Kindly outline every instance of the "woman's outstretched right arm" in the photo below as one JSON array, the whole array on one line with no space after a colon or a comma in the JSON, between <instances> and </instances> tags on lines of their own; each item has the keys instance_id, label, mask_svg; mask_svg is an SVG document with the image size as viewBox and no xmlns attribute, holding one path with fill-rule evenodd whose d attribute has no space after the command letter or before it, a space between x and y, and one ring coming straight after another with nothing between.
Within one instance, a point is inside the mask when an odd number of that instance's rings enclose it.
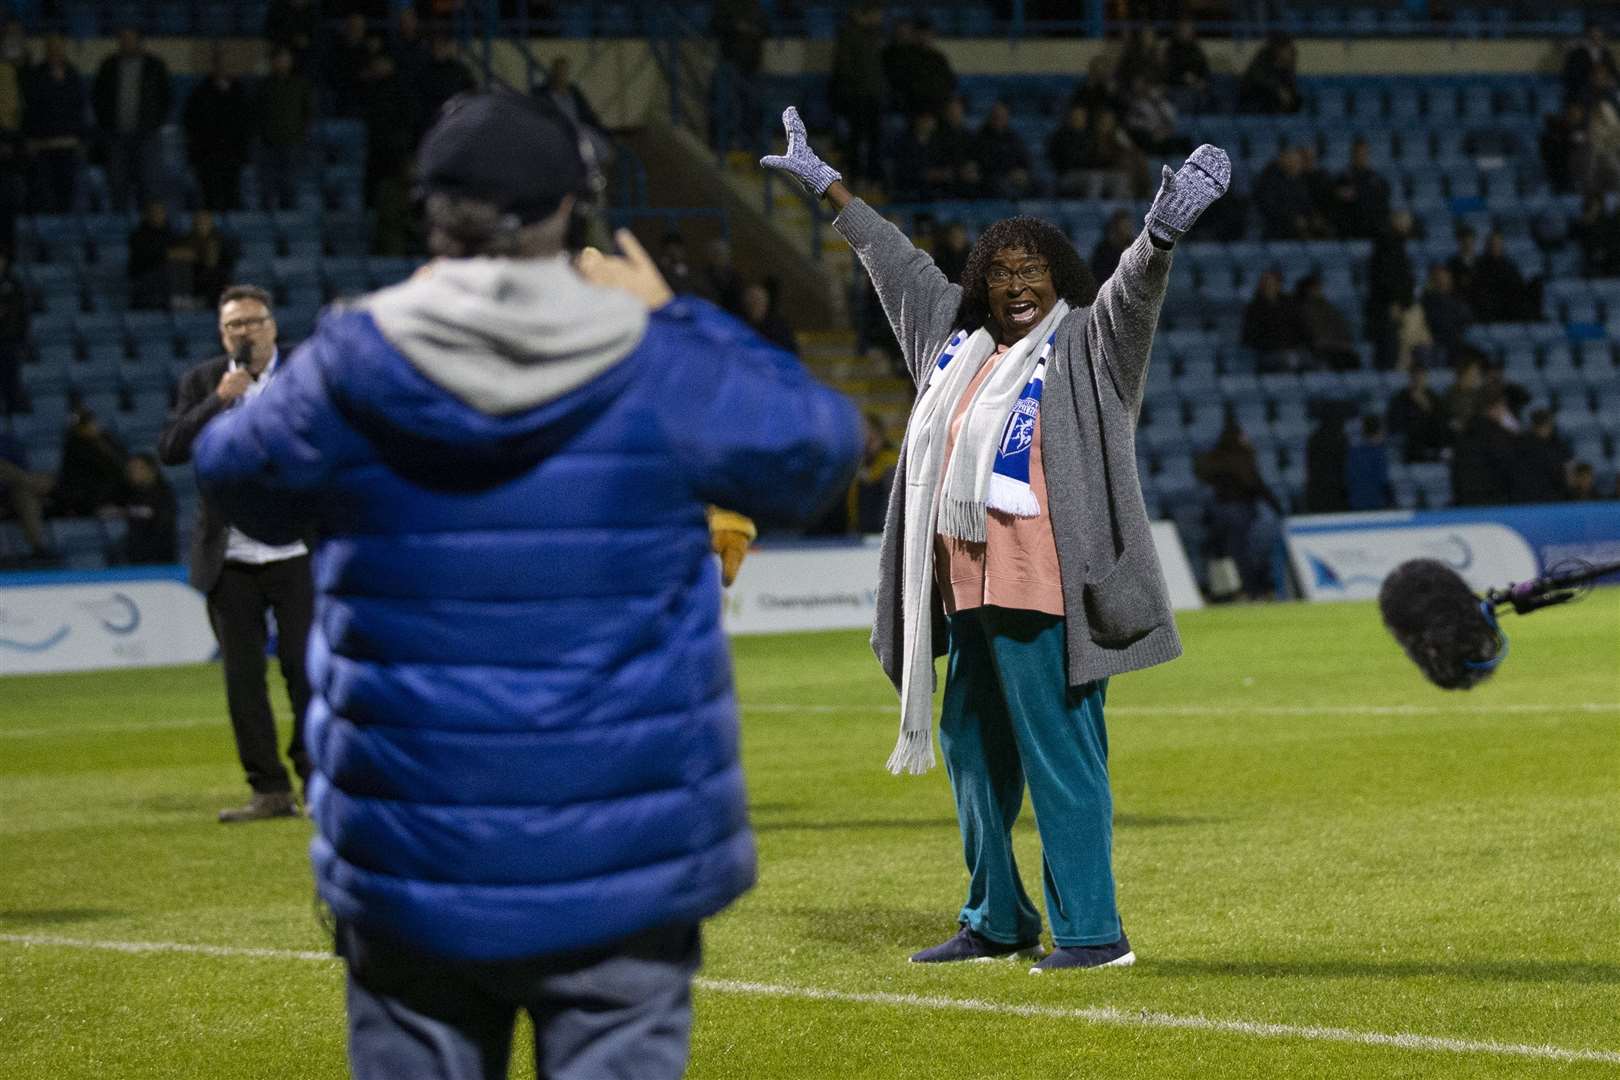
<instances>
[{"instance_id":1,"label":"woman's outstretched right arm","mask_svg":"<svg viewBox=\"0 0 1620 1080\"><path fill-rule=\"evenodd\" d=\"M901 231L848 189L838 173L816 156L806 142L803 124L792 106L782 116L787 134L787 153L762 158L761 165L787 172L813 193L826 199L838 213L833 225L852 246L871 279L914 378L920 385L927 377L938 356L934 355L952 331L961 296L960 287L948 281L927 253L915 247Z\"/></svg>"}]
</instances>

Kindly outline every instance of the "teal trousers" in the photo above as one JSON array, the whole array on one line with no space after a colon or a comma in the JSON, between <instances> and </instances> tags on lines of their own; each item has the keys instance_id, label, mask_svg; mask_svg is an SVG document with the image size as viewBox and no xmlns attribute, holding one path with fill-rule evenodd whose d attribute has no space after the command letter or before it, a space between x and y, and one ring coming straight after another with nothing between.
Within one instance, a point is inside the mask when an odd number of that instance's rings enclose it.
<instances>
[{"instance_id":1,"label":"teal trousers","mask_svg":"<svg viewBox=\"0 0 1620 1080\"><path fill-rule=\"evenodd\" d=\"M982 606L951 616L940 742L955 799L970 881L960 921L993 942L1018 945L1038 940L1042 922L1020 879L1012 844L1012 828L1020 813L1027 781L1043 851L1043 885L1047 912L1057 946L1109 944L1122 937L1112 869L1112 803L1107 766L1107 740L1103 714L1107 679L1068 688L1063 619L1036 612Z\"/></svg>"}]
</instances>

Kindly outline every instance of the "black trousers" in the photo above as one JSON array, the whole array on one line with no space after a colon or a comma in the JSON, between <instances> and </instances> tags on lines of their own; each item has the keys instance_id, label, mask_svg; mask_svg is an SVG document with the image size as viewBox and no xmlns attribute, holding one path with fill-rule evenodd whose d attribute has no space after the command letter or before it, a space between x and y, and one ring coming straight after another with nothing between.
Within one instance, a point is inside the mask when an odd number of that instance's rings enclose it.
<instances>
[{"instance_id":1,"label":"black trousers","mask_svg":"<svg viewBox=\"0 0 1620 1080\"><path fill-rule=\"evenodd\" d=\"M308 555L257 565L227 561L206 602L209 616L222 656L228 708L238 753L250 787L257 793L290 792L290 778L278 755L276 728L267 685L267 610L275 613L278 633L278 657L294 715L293 733L287 753L300 780L308 778L311 764L304 743L304 726L310 695L305 666L306 647L313 614L313 586Z\"/></svg>"}]
</instances>

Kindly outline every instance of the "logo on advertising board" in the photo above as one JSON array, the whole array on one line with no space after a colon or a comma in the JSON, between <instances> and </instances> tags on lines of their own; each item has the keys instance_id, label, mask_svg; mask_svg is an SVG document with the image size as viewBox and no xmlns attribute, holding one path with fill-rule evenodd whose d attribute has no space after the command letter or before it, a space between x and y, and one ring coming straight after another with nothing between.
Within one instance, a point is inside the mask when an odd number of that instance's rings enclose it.
<instances>
[{"instance_id":1,"label":"logo on advertising board","mask_svg":"<svg viewBox=\"0 0 1620 1080\"><path fill-rule=\"evenodd\" d=\"M10 606L0 605L0 649L24 653L39 653L46 652L62 642L70 634L70 627L65 623L53 625L47 621L32 617Z\"/></svg>"},{"instance_id":2,"label":"logo on advertising board","mask_svg":"<svg viewBox=\"0 0 1620 1080\"><path fill-rule=\"evenodd\" d=\"M1313 530L1289 535L1288 544L1299 580L1308 599L1375 599L1385 577L1399 564L1415 558L1433 558L1450 566L1477 591L1508 581L1534 577L1538 569L1534 550L1517 531L1498 524L1468 523L1443 527L1393 525L1388 527Z\"/></svg>"},{"instance_id":3,"label":"logo on advertising board","mask_svg":"<svg viewBox=\"0 0 1620 1080\"><path fill-rule=\"evenodd\" d=\"M201 662L212 658L214 646L203 599L179 580L121 578L103 583L69 581L0 588L0 674L95 670L107 668Z\"/></svg>"}]
</instances>

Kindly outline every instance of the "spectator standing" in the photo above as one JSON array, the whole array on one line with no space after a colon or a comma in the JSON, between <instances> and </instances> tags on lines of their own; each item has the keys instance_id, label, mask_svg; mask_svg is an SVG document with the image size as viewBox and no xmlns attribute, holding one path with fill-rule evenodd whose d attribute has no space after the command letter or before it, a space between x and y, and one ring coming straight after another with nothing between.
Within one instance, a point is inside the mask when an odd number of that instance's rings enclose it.
<instances>
[{"instance_id":1,"label":"spectator standing","mask_svg":"<svg viewBox=\"0 0 1620 1080\"><path fill-rule=\"evenodd\" d=\"M913 117L920 113L940 113L955 93L956 77L947 57L933 43L932 24L926 19L903 19L897 23L894 39L884 50L882 62L895 105L904 116Z\"/></svg>"},{"instance_id":2,"label":"spectator standing","mask_svg":"<svg viewBox=\"0 0 1620 1080\"><path fill-rule=\"evenodd\" d=\"M1566 102L1574 101L1587 102L1598 82L1598 71L1606 72L1614 82L1620 82L1620 69L1607 42L1604 27L1599 18L1593 17L1587 24L1583 37L1572 46L1566 55L1563 68L1563 81Z\"/></svg>"},{"instance_id":3,"label":"spectator standing","mask_svg":"<svg viewBox=\"0 0 1620 1080\"><path fill-rule=\"evenodd\" d=\"M1407 384L1391 398L1386 410L1386 429L1392 435L1403 440L1403 459L1408 463L1438 461L1453 439L1443 404L1428 387L1428 369L1420 364L1414 364L1407 371Z\"/></svg>"},{"instance_id":4,"label":"spectator standing","mask_svg":"<svg viewBox=\"0 0 1620 1080\"><path fill-rule=\"evenodd\" d=\"M1308 348L1315 366L1342 371L1358 369L1362 359L1355 346L1355 336L1348 319L1326 296L1320 275L1312 273L1300 280L1296 288L1295 303L1304 345Z\"/></svg>"},{"instance_id":5,"label":"spectator standing","mask_svg":"<svg viewBox=\"0 0 1620 1080\"><path fill-rule=\"evenodd\" d=\"M1132 85L1138 77L1145 78L1148 84L1154 86L1162 84L1164 77L1162 46L1153 27L1147 23L1127 30L1116 69Z\"/></svg>"},{"instance_id":6,"label":"spectator standing","mask_svg":"<svg viewBox=\"0 0 1620 1080\"><path fill-rule=\"evenodd\" d=\"M835 44L829 91L833 110L841 125L840 149L845 163L845 174L857 182L881 182L883 178L881 157L884 107L884 80L882 30L882 5L875 0L859 0L850 10L839 29Z\"/></svg>"},{"instance_id":7,"label":"spectator standing","mask_svg":"<svg viewBox=\"0 0 1620 1080\"><path fill-rule=\"evenodd\" d=\"M161 59L145 51L139 31L127 27L118 33L118 50L104 61L98 70L93 91L94 110L103 141L112 206L118 211L164 196L158 132L167 119L171 102L170 71Z\"/></svg>"},{"instance_id":8,"label":"spectator standing","mask_svg":"<svg viewBox=\"0 0 1620 1080\"><path fill-rule=\"evenodd\" d=\"M1322 237L1329 231L1321 218L1303 175L1303 161L1298 148L1283 145L1275 159L1262 170L1254 185L1253 198L1265 239L1292 240Z\"/></svg>"},{"instance_id":9,"label":"spectator standing","mask_svg":"<svg viewBox=\"0 0 1620 1080\"><path fill-rule=\"evenodd\" d=\"M684 294L699 291L695 269L689 257L685 238L678 229L672 227L663 235L656 260L659 271L673 292Z\"/></svg>"},{"instance_id":10,"label":"spectator standing","mask_svg":"<svg viewBox=\"0 0 1620 1080\"><path fill-rule=\"evenodd\" d=\"M405 84L420 91L432 60L428 44L421 32L418 16L414 7L408 5L395 7L393 26L387 49L394 62L396 72Z\"/></svg>"},{"instance_id":11,"label":"spectator standing","mask_svg":"<svg viewBox=\"0 0 1620 1080\"><path fill-rule=\"evenodd\" d=\"M744 286L741 277L734 264L731 246L725 239L714 239L706 247L706 261L703 271L700 295L712 300L728 311L736 314L742 311L742 295Z\"/></svg>"},{"instance_id":12,"label":"spectator standing","mask_svg":"<svg viewBox=\"0 0 1620 1080\"><path fill-rule=\"evenodd\" d=\"M1389 219L1391 190L1389 183L1372 165L1370 146L1365 138L1358 136L1352 144L1350 162L1346 170L1338 179L1333 192L1334 200L1333 219L1340 236L1349 239L1375 239Z\"/></svg>"},{"instance_id":13,"label":"spectator standing","mask_svg":"<svg viewBox=\"0 0 1620 1080\"><path fill-rule=\"evenodd\" d=\"M1145 194L1150 180L1150 173L1146 158L1134 144L1119 124L1117 116L1110 108L1091 110L1091 125L1086 160L1088 168L1108 174L1107 181L1101 194L1105 197L1122 197Z\"/></svg>"},{"instance_id":14,"label":"spectator standing","mask_svg":"<svg viewBox=\"0 0 1620 1080\"><path fill-rule=\"evenodd\" d=\"M234 278L240 255L240 244L234 236L218 229L214 216L209 210L199 209L192 214L190 229L180 240L176 251L189 267L191 278L190 295L206 310L214 308L224 290Z\"/></svg>"},{"instance_id":15,"label":"spectator standing","mask_svg":"<svg viewBox=\"0 0 1620 1080\"><path fill-rule=\"evenodd\" d=\"M941 113L940 125L934 137L934 157L944 168L947 179L945 191L950 197L972 198L982 194L985 182L977 160L978 138L967 128L964 106L960 98L952 98L945 105Z\"/></svg>"},{"instance_id":16,"label":"spectator standing","mask_svg":"<svg viewBox=\"0 0 1620 1080\"><path fill-rule=\"evenodd\" d=\"M1083 105L1071 104L1059 126L1049 136L1047 144L1047 161L1054 174L1057 194L1066 197L1087 197L1091 192L1089 154L1089 113Z\"/></svg>"},{"instance_id":17,"label":"spectator standing","mask_svg":"<svg viewBox=\"0 0 1620 1080\"><path fill-rule=\"evenodd\" d=\"M31 300L28 290L14 272L10 251L0 247L0 416L22 411L26 403L20 380L20 368L28 346Z\"/></svg>"},{"instance_id":18,"label":"spectator standing","mask_svg":"<svg viewBox=\"0 0 1620 1080\"><path fill-rule=\"evenodd\" d=\"M259 135L261 140L259 156L260 197L263 210L292 209L297 205L297 193L303 169L303 150L314 115L313 87L308 78L294 67L292 54L286 47L277 47L272 54L270 74L261 83L259 107Z\"/></svg>"},{"instance_id":19,"label":"spectator standing","mask_svg":"<svg viewBox=\"0 0 1620 1080\"><path fill-rule=\"evenodd\" d=\"M81 405L72 410L62 443L61 465L47 505L47 514L85 518L123 505L128 454L122 443L100 425L99 419L91 408Z\"/></svg>"},{"instance_id":20,"label":"spectator standing","mask_svg":"<svg viewBox=\"0 0 1620 1080\"><path fill-rule=\"evenodd\" d=\"M287 49L298 66L302 67L312 48L318 31L318 15L313 0L271 0L266 13L264 36L275 49Z\"/></svg>"},{"instance_id":21,"label":"spectator standing","mask_svg":"<svg viewBox=\"0 0 1620 1080\"><path fill-rule=\"evenodd\" d=\"M1307 438L1304 453L1304 508L1307 513L1340 513L1349 511L1348 470L1350 443L1345 431L1345 420L1341 407L1335 403L1317 408L1316 425Z\"/></svg>"},{"instance_id":22,"label":"spectator standing","mask_svg":"<svg viewBox=\"0 0 1620 1080\"><path fill-rule=\"evenodd\" d=\"M326 49L321 79L327 92L330 110L338 116L360 117L363 107L363 85L368 75L375 46L368 38L365 15L358 11L350 11L340 23L335 37Z\"/></svg>"},{"instance_id":23,"label":"spectator standing","mask_svg":"<svg viewBox=\"0 0 1620 1080\"><path fill-rule=\"evenodd\" d=\"M1191 142L1185 135L1178 134L1178 113L1162 86L1154 82L1146 74L1136 73L1131 76L1129 103L1123 122L1126 131L1135 145L1148 156L1187 154L1192 149Z\"/></svg>"},{"instance_id":24,"label":"spectator standing","mask_svg":"<svg viewBox=\"0 0 1620 1080\"><path fill-rule=\"evenodd\" d=\"M1554 417L1550 409L1542 407L1532 411L1530 431L1524 436L1521 452L1525 460L1526 485L1524 494L1527 501L1556 501L1564 496L1569 474L1569 466L1574 456L1568 443L1557 430Z\"/></svg>"},{"instance_id":25,"label":"spectator standing","mask_svg":"<svg viewBox=\"0 0 1620 1080\"><path fill-rule=\"evenodd\" d=\"M60 562L60 557L51 546L45 530L44 505L55 480L48 474L31 471L25 446L8 430L0 429L0 502L8 506L18 522L31 552L21 562L22 566L51 566Z\"/></svg>"},{"instance_id":26,"label":"spectator standing","mask_svg":"<svg viewBox=\"0 0 1620 1080\"><path fill-rule=\"evenodd\" d=\"M241 208L241 174L249 158L255 137L255 115L246 89L228 70L223 46L216 42L211 48L211 69L208 77L196 84L186 102L183 112L187 156L199 188L201 207L215 211L233 211Z\"/></svg>"},{"instance_id":27,"label":"spectator standing","mask_svg":"<svg viewBox=\"0 0 1620 1080\"><path fill-rule=\"evenodd\" d=\"M1495 391L1483 399L1480 412L1469 421L1459 434L1452 462L1453 501L1457 506L1504 505L1515 501L1534 481L1528 481L1516 424L1501 393Z\"/></svg>"},{"instance_id":28,"label":"spectator standing","mask_svg":"<svg viewBox=\"0 0 1620 1080\"><path fill-rule=\"evenodd\" d=\"M0 30L0 246L8 251L15 250L16 219L26 210L27 166L23 134L24 104L23 92L29 69L29 61L19 21L10 18Z\"/></svg>"},{"instance_id":29,"label":"spectator standing","mask_svg":"<svg viewBox=\"0 0 1620 1080\"><path fill-rule=\"evenodd\" d=\"M1570 466L1566 490L1566 498L1570 501L1589 501L1599 498L1596 490L1594 469L1591 463L1583 461L1576 461Z\"/></svg>"},{"instance_id":30,"label":"spectator standing","mask_svg":"<svg viewBox=\"0 0 1620 1080\"><path fill-rule=\"evenodd\" d=\"M939 121L933 114L921 113L910 119L908 129L896 148L893 157L892 192L897 198L924 201L952 194L952 180L955 170L943 157L938 133Z\"/></svg>"},{"instance_id":31,"label":"spectator standing","mask_svg":"<svg viewBox=\"0 0 1620 1080\"><path fill-rule=\"evenodd\" d=\"M584 93L572 79L571 62L567 56L559 54L553 58L547 72L547 78L535 91L537 97L544 103L554 109L576 127L582 126L599 131L603 128L600 119Z\"/></svg>"},{"instance_id":32,"label":"spectator standing","mask_svg":"<svg viewBox=\"0 0 1620 1080\"><path fill-rule=\"evenodd\" d=\"M1361 421L1360 439L1349 448L1346 469L1346 486L1349 510L1353 512L1385 510L1392 504L1389 464L1382 421L1376 415L1365 415Z\"/></svg>"},{"instance_id":33,"label":"spectator standing","mask_svg":"<svg viewBox=\"0 0 1620 1080\"><path fill-rule=\"evenodd\" d=\"M1561 112L1548 113L1538 140L1540 156L1549 182L1558 193L1580 192L1589 173L1591 162L1591 146L1586 106L1581 101L1567 101Z\"/></svg>"},{"instance_id":34,"label":"spectator standing","mask_svg":"<svg viewBox=\"0 0 1620 1080\"><path fill-rule=\"evenodd\" d=\"M1214 447L1196 460L1195 471L1198 478L1213 489L1214 499L1210 513L1218 548L1237 563L1244 595L1251 600L1263 600L1274 594L1271 566L1273 549L1279 536L1278 521L1283 509L1280 502L1261 477L1253 445L1239 424L1229 418Z\"/></svg>"},{"instance_id":35,"label":"spectator standing","mask_svg":"<svg viewBox=\"0 0 1620 1080\"><path fill-rule=\"evenodd\" d=\"M218 821L229 824L299 815L288 772L280 759L266 676L266 612L274 612L278 633L278 658L295 720L287 752L298 779L307 783L311 770L304 729L311 689L304 665L313 613L313 586L308 549L297 529L282 537L281 502L260 507L275 527L248 531L208 493L200 505L190 560L189 583L203 594L221 655L228 710L238 755L253 796L246 805L220 810ZM201 431L222 415L245 407L294 367L277 349L277 329L268 292L252 286L236 286L221 295L218 310L223 354L196 365L179 380L174 406L158 444L160 460L169 465L188 464Z\"/></svg>"},{"instance_id":36,"label":"spectator standing","mask_svg":"<svg viewBox=\"0 0 1620 1080\"><path fill-rule=\"evenodd\" d=\"M24 102L22 94L24 76L29 66L28 55L21 35L20 24L14 19L8 19L0 30L0 139L7 143L15 142L20 135Z\"/></svg>"},{"instance_id":37,"label":"spectator standing","mask_svg":"<svg viewBox=\"0 0 1620 1080\"><path fill-rule=\"evenodd\" d=\"M367 207L375 211L374 253L398 256L406 253L409 243L409 198L407 174L418 131L419 102L412 88L407 86L396 72L392 58L386 54L373 55L367 79L362 88L362 115L366 125L365 194Z\"/></svg>"},{"instance_id":38,"label":"spectator standing","mask_svg":"<svg viewBox=\"0 0 1620 1080\"><path fill-rule=\"evenodd\" d=\"M1512 259L1507 256L1504 237L1495 229L1487 236L1485 253L1477 261L1473 283L1474 309L1483 322L1536 321L1542 318L1542 296L1539 282L1527 282Z\"/></svg>"},{"instance_id":39,"label":"spectator standing","mask_svg":"<svg viewBox=\"0 0 1620 1080\"><path fill-rule=\"evenodd\" d=\"M971 248L966 227L960 222L953 222L944 228L941 238L933 253L935 264L950 282L959 283L971 253Z\"/></svg>"},{"instance_id":40,"label":"spectator standing","mask_svg":"<svg viewBox=\"0 0 1620 1080\"><path fill-rule=\"evenodd\" d=\"M438 32L433 35L430 42L430 60L419 88L422 100L422 112L426 123L431 124L437 117L444 103L459 93L474 90L476 83L473 75L457 54L454 40L448 33ZM585 100L581 92L580 100Z\"/></svg>"},{"instance_id":41,"label":"spectator standing","mask_svg":"<svg viewBox=\"0 0 1620 1080\"><path fill-rule=\"evenodd\" d=\"M1239 88L1238 108L1240 112L1266 114L1290 114L1299 112L1303 104L1297 88L1297 52L1294 42L1284 34L1274 32L1249 63L1243 74Z\"/></svg>"},{"instance_id":42,"label":"spectator standing","mask_svg":"<svg viewBox=\"0 0 1620 1080\"><path fill-rule=\"evenodd\" d=\"M1241 340L1242 344L1258 353L1258 365L1262 372L1294 371L1300 367L1300 352L1306 345L1298 308L1293 299L1284 293L1281 272L1272 267L1261 274L1254 294L1244 311Z\"/></svg>"},{"instance_id":43,"label":"spectator standing","mask_svg":"<svg viewBox=\"0 0 1620 1080\"><path fill-rule=\"evenodd\" d=\"M1386 370L1396 367L1401 359L1403 324L1413 304L1416 287L1415 273L1407 252L1407 244L1412 228L1411 215L1404 210L1392 214L1384 233L1375 241L1367 270L1367 314L1365 325L1375 347L1375 361L1378 368Z\"/></svg>"},{"instance_id":44,"label":"spectator standing","mask_svg":"<svg viewBox=\"0 0 1620 1080\"><path fill-rule=\"evenodd\" d=\"M1116 210L1110 216L1105 226L1104 232L1092 252L1089 265L1094 278L1099 286L1113 275L1123 254L1135 240L1134 217L1129 211Z\"/></svg>"},{"instance_id":45,"label":"spectator standing","mask_svg":"<svg viewBox=\"0 0 1620 1080\"><path fill-rule=\"evenodd\" d=\"M1171 39L1166 43L1164 52L1165 82L1172 91L1181 91L1194 106L1201 102L1207 90L1210 73L1208 58L1197 37L1195 23L1189 18L1182 17L1177 23Z\"/></svg>"},{"instance_id":46,"label":"spectator standing","mask_svg":"<svg viewBox=\"0 0 1620 1080\"><path fill-rule=\"evenodd\" d=\"M1470 306L1478 317L1482 312L1476 298L1476 286L1475 277L1478 266L1477 234L1471 225L1459 224L1455 231L1457 250L1445 263L1450 272L1454 289Z\"/></svg>"},{"instance_id":47,"label":"spectator standing","mask_svg":"<svg viewBox=\"0 0 1620 1080\"><path fill-rule=\"evenodd\" d=\"M176 498L153 455L142 452L129 457L126 467L126 484L122 514L127 523L121 556L122 562L133 565L174 563L178 557L177 519L178 511Z\"/></svg>"},{"instance_id":48,"label":"spectator standing","mask_svg":"<svg viewBox=\"0 0 1620 1080\"><path fill-rule=\"evenodd\" d=\"M1463 342L1467 331L1474 322L1474 313L1466 301L1456 293L1449 268L1445 264L1435 263L1430 268L1421 303L1429 331L1435 345L1439 346L1448 358Z\"/></svg>"},{"instance_id":49,"label":"spectator standing","mask_svg":"<svg viewBox=\"0 0 1620 1080\"><path fill-rule=\"evenodd\" d=\"M1083 106L1094 119L1099 111L1106 110L1117 114L1122 105L1119 88L1116 83L1116 68L1106 53L1096 55L1088 65L1086 76L1073 92L1069 104Z\"/></svg>"},{"instance_id":50,"label":"spectator standing","mask_svg":"<svg viewBox=\"0 0 1620 1080\"><path fill-rule=\"evenodd\" d=\"M980 191L992 197L1015 199L1029 195L1031 187L1031 158L1023 139L1010 125L1011 112L1005 102L997 101L992 107L975 141L973 154L983 186Z\"/></svg>"},{"instance_id":51,"label":"spectator standing","mask_svg":"<svg viewBox=\"0 0 1620 1080\"><path fill-rule=\"evenodd\" d=\"M174 253L181 239L170 226L166 204L159 200L148 201L140 223L129 233L127 270L130 284L130 307L141 310L169 309L175 291L174 272Z\"/></svg>"},{"instance_id":52,"label":"spectator standing","mask_svg":"<svg viewBox=\"0 0 1620 1080\"><path fill-rule=\"evenodd\" d=\"M324 684L311 726L315 880L336 917L338 949L348 965L349 1057L356 1078L500 1073L519 1008L531 1013L542 1075L675 1080L685 1068L702 921L728 905L753 883L755 859L737 747L736 709L704 504L713 500L786 523L813 516L845 487L861 450L858 415L791 360L700 301L674 300L628 232L619 237L633 260L595 259L592 270L639 290L629 295L579 279L561 244L582 172L569 131L493 108L453 113L430 133L420 153L435 271L370 297L363 310L330 314L263 398L208 425L195 447L202 490L251 527L287 532L318 526L321 575L321 622L313 649L375 696ZM592 637L546 616L588 607ZM377 605L370 581L402 585L397 600ZM470 595L479 595L483 620L453 620ZM521 222L509 232L487 227L510 214Z\"/></svg>"},{"instance_id":53,"label":"spectator standing","mask_svg":"<svg viewBox=\"0 0 1620 1080\"><path fill-rule=\"evenodd\" d=\"M762 121L751 101L749 90L761 67L764 43L767 37L766 16L759 0L719 0L712 9L710 31L718 45L719 61L715 66L711 87L711 143L723 149L733 148L739 136L750 148Z\"/></svg>"},{"instance_id":54,"label":"spectator standing","mask_svg":"<svg viewBox=\"0 0 1620 1080\"><path fill-rule=\"evenodd\" d=\"M756 333L776 347L798 356L798 345L795 333L780 313L768 289L763 285L755 283L745 287L742 293L742 318Z\"/></svg>"},{"instance_id":55,"label":"spectator standing","mask_svg":"<svg viewBox=\"0 0 1620 1080\"><path fill-rule=\"evenodd\" d=\"M1485 382L1485 356L1472 346L1466 346L1451 358L1457 377L1444 398L1443 415L1455 438L1468 429L1485 406L1487 394Z\"/></svg>"},{"instance_id":56,"label":"spectator standing","mask_svg":"<svg viewBox=\"0 0 1620 1080\"><path fill-rule=\"evenodd\" d=\"M29 70L23 88L25 102L23 131L34 165L31 204L38 212L58 214L71 212L77 205L78 182L84 155L85 123L85 100L83 82L75 67L67 61L65 38L53 34L46 38L43 61Z\"/></svg>"},{"instance_id":57,"label":"spectator standing","mask_svg":"<svg viewBox=\"0 0 1620 1080\"><path fill-rule=\"evenodd\" d=\"M1591 192L1583 200L1581 215L1574 222L1571 229L1581 251L1581 273L1588 277L1608 277L1620 275L1620 213L1606 209L1604 196Z\"/></svg>"}]
</instances>

